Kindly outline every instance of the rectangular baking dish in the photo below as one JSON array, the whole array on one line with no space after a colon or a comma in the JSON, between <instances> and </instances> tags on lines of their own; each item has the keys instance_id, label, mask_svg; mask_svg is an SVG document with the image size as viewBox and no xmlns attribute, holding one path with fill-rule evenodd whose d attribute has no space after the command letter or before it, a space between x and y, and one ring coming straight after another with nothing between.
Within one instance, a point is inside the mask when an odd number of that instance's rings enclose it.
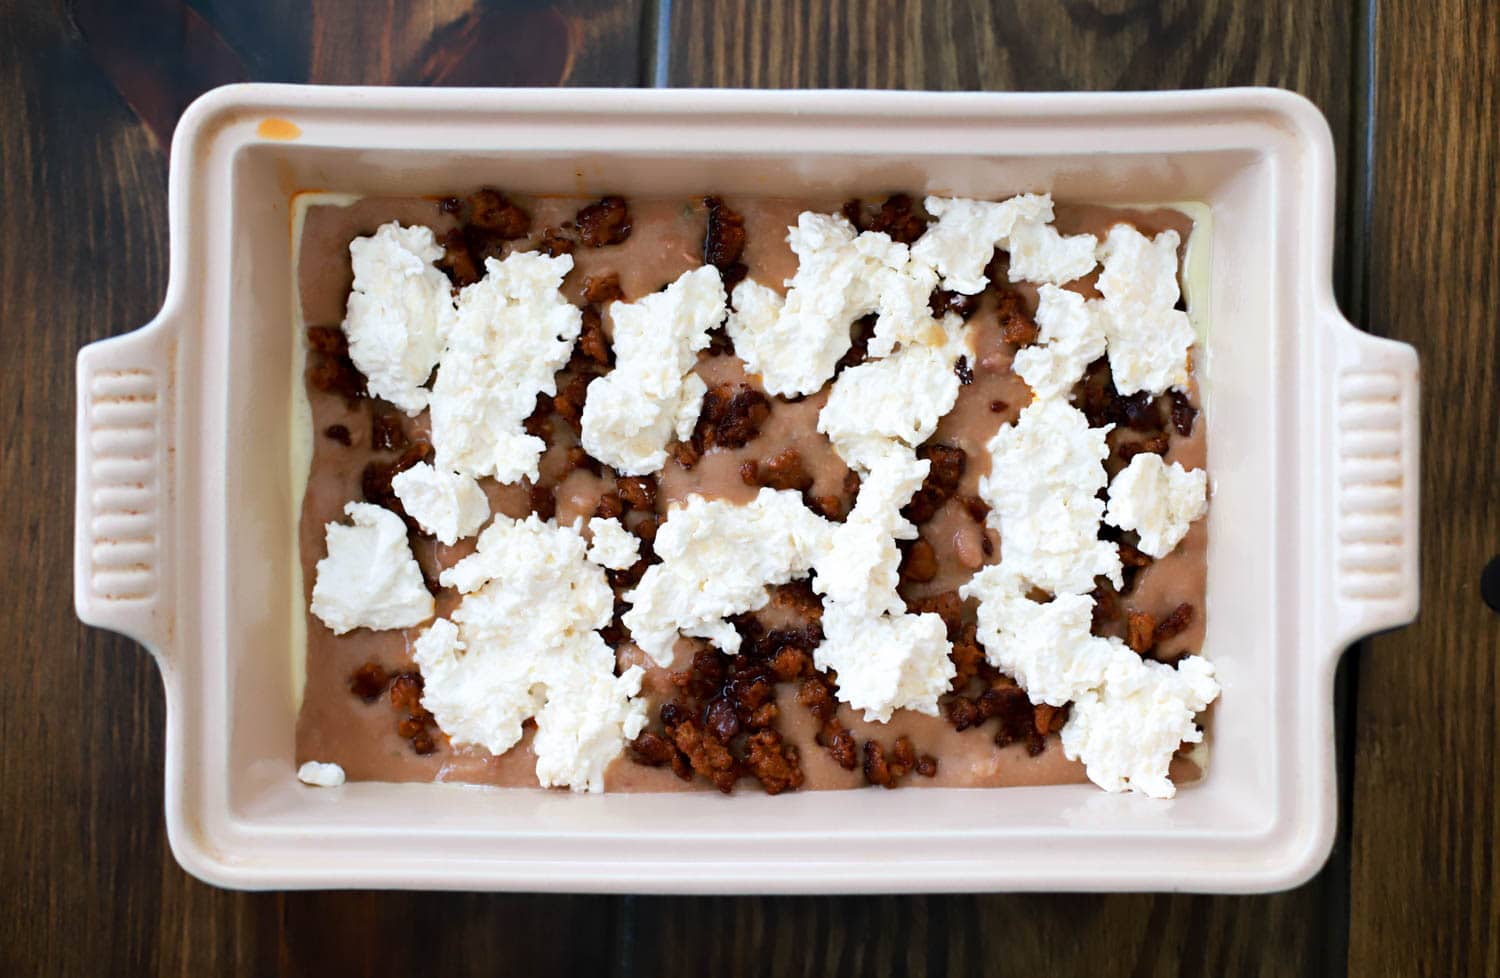
<instances>
[{"instance_id":1,"label":"rectangular baking dish","mask_svg":"<svg viewBox=\"0 0 1500 978\"><path fill-rule=\"evenodd\" d=\"M81 619L135 637L158 659L167 695L165 814L174 855L194 876L229 887L373 887L646 892L856 892L1062 889L1256 891L1290 887L1314 873L1329 853L1336 817L1331 685L1338 655L1355 638L1411 621L1417 609L1417 360L1411 347L1361 334L1340 316L1330 289L1335 161L1326 121L1304 98L1276 90L1103 94L383 89L245 85L211 91L186 111L172 143L170 179L171 282L161 314L143 329L87 346L79 357L75 591ZM316 189L364 194L436 194L483 185L568 194L878 194L895 189L986 197L1049 189L1059 199L1103 203L1201 202L1210 208L1208 293L1193 296L1211 324L1200 357L1213 476L1206 650L1221 678L1207 779L1166 802L1079 786L764 794L609 795L364 782L329 791L300 785L292 769L301 601L290 586L298 505L291 468L295 350L289 202L295 192Z\"/></svg>"}]
</instances>

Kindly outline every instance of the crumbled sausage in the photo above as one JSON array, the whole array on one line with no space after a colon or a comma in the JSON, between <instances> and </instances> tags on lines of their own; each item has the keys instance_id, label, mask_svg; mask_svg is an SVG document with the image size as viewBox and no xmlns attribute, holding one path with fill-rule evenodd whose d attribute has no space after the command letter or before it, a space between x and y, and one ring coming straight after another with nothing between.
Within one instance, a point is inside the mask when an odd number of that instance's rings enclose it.
<instances>
[{"instance_id":1,"label":"crumbled sausage","mask_svg":"<svg viewBox=\"0 0 1500 978\"><path fill-rule=\"evenodd\" d=\"M623 514L625 507L621 496L616 491L607 491L602 493L596 506L594 515L601 518L617 518Z\"/></svg>"},{"instance_id":2,"label":"crumbled sausage","mask_svg":"<svg viewBox=\"0 0 1500 978\"><path fill-rule=\"evenodd\" d=\"M622 300L624 295L617 272L595 277L591 276L584 279L583 295L586 301L592 304L603 305L613 301Z\"/></svg>"},{"instance_id":3,"label":"crumbled sausage","mask_svg":"<svg viewBox=\"0 0 1500 978\"><path fill-rule=\"evenodd\" d=\"M969 295L938 289L933 292L929 300L929 308L933 315L940 318L948 313L956 313L966 320L978 309L980 298L979 294Z\"/></svg>"},{"instance_id":4,"label":"crumbled sausage","mask_svg":"<svg viewBox=\"0 0 1500 978\"><path fill-rule=\"evenodd\" d=\"M787 790L800 787L805 778L799 764L799 753L794 745L784 743L780 734L770 729L763 729L751 734L746 741L746 764L751 774L759 780L767 794L775 795Z\"/></svg>"},{"instance_id":5,"label":"crumbled sausage","mask_svg":"<svg viewBox=\"0 0 1500 978\"><path fill-rule=\"evenodd\" d=\"M554 398L554 408L556 413L576 429L581 430L581 417L587 395L587 388L594 378L592 375L580 374L571 377L565 386Z\"/></svg>"},{"instance_id":6,"label":"crumbled sausage","mask_svg":"<svg viewBox=\"0 0 1500 978\"><path fill-rule=\"evenodd\" d=\"M841 521L845 518L846 512L845 504L838 496L830 495L822 495L807 499L806 503L811 510L824 518L834 521Z\"/></svg>"},{"instance_id":7,"label":"crumbled sausage","mask_svg":"<svg viewBox=\"0 0 1500 978\"><path fill-rule=\"evenodd\" d=\"M685 756L694 773L709 779L723 793L730 793L738 776L738 763L728 748L706 731L690 717L685 717L680 722L668 726L668 731L678 751Z\"/></svg>"},{"instance_id":8,"label":"crumbled sausage","mask_svg":"<svg viewBox=\"0 0 1500 978\"><path fill-rule=\"evenodd\" d=\"M920 537L910 542L900 566L900 575L903 580L915 582L929 582L936 576L938 569L936 554L930 542Z\"/></svg>"},{"instance_id":9,"label":"crumbled sausage","mask_svg":"<svg viewBox=\"0 0 1500 978\"><path fill-rule=\"evenodd\" d=\"M529 214L497 190L484 188L469 196L469 224L480 229L501 240L512 240L524 237L530 232L531 222Z\"/></svg>"},{"instance_id":10,"label":"crumbled sausage","mask_svg":"<svg viewBox=\"0 0 1500 978\"><path fill-rule=\"evenodd\" d=\"M350 692L368 702L372 702L384 692L390 680L390 676L384 668L372 661L364 664L351 675L349 682Z\"/></svg>"},{"instance_id":11,"label":"crumbled sausage","mask_svg":"<svg viewBox=\"0 0 1500 978\"><path fill-rule=\"evenodd\" d=\"M866 779L869 783L880 785L887 788L895 788L895 780L892 774L882 746L878 741L871 739L865 742L863 770Z\"/></svg>"},{"instance_id":12,"label":"crumbled sausage","mask_svg":"<svg viewBox=\"0 0 1500 978\"><path fill-rule=\"evenodd\" d=\"M966 512L973 521L982 525L984 524L991 509L988 503L976 496L965 495L956 497Z\"/></svg>"},{"instance_id":13,"label":"crumbled sausage","mask_svg":"<svg viewBox=\"0 0 1500 978\"><path fill-rule=\"evenodd\" d=\"M1045 739L1037 730L1034 710L1026 693L1017 686L1007 684L993 686L980 697L979 704L981 715L1000 719L999 728L995 736L995 744L1002 747L1017 742L1025 743L1028 753L1034 756L1041 753L1045 746Z\"/></svg>"},{"instance_id":14,"label":"crumbled sausage","mask_svg":"<svg viewBox=\"0 0 1500 978\"><path fill-rule=\"evenodd\" d=\"M675 441L668 445L667 450L672 459L685 469L690 470L697 464L701 457L701 451L693 445L691 440L686 441Z\"/></svg>"},{"instance_id":15,"label":"crumbled sausage","mask_svg":"<svg viewBox=\"0 0 1500 978\"><path fill-rule=\"evenodd\" d=\"M575 248L575 243L562 229L549 226L542 231L537 248L539 252L550 257L557 257L567 254L571 254Z\"/></svg>"},{"instance_id":16,"label":"crumbled sausage","mask_svg":"<svg viewBox=\"0 0 1500 978\"><path fill-rule=\"evenodd\" d=\"M771 602L773 606L795 612L808 622L821 620L823 612L822 600L812 587L809 579L803 579L778 586L772 589Z\"/></svg>"},{"instance_id":17,"label":"crumbled sausage","mask_svg":"<svg viewBox=\"0 0 1500 978\"><path fill-rule=\"evenodd\" d=\"M830 752L840 766L851 771L857 763L855 740L837 717L837 706L832 687L826 677L816 673L803 681L798 690L797 701L822 725L817 742Z\"/></svg>"},{"instance_id":18,"label":"crumbled sausage","mask_svg":"<svg viewBox=\"0 0 1500 978\"><path fill-rule=\"evenodd\" d=\"M371 447L376 450L403 450L410 444L400 414L394 411L382 411L375 412L372 418L371 439Z\"/></svg>"},{"instance_id":19,"label":"crumbled sausage","mask_svg":"<svg viewBox=\"0 0 1500 978\"><path fill-rule=\"evenodd\" d=\"M916 773L924 777L931 778L936 776L938 769L938 762L936 758L928 754L923 754L917 760L915 767Z\"/></svg>"},{"instance_id":20,"label":"crumbled sausage","mask_svg":"<svg viewBox=\"0 0 1500 978\"><path fill-rule=\"evenodd\" d=\"M657 483L655 477L650 475L642 477L622 476L616 478L616 491L628 508L642 512L654 512L657 495Z\"/></svg>"},{"instance_id":21,"label":"crumbled sausage","mask_svg":"<svg viewBox=\"0 0 1500 978\"><path fill-rule=\"evenodd\" d=\"M602 327L601 316L596 306L585 306L582 312L582 323L576 349L581 354L602 367L610 367L613 362L611 347Z\"/></svg>"},{"instance_id":22,"label":"crumbled sausage","mask_svg":"<svg viewBox=\"0 0 1500 978\"><path fill-rule=\"evenodd\" d=\"M925 232L927 225L925 216L916 211L912 197L903 193L898 193L887 198L869 222L868 230L887 233L893 240L908 245L916 241Z\"/></svg>"},{"instance_id":23,"label":"crumbled sausage","mask_svg":"<svg viewBox=\"0 0 1500 978\"><path fill-rule=\"evenodd\" d=\"M338 335L338 343L343 344L343 333L335 327L314 327L308 331L309 343L313 348L306 374L308 382L315 390L340 396L349 404L367 395L366 380L349 358L346 345L341 353L328 353L318 349L318 345L334 345L329 333Z\"/></svg>"},{"instance_id":24,"label":"crumbled sausage","mask_svg":"<svg viewBox=\"0 0 1500 978\"><path fill-rule=\"evenodd\" d=\"M806 471L800 452L795 448L788 448L767 459L758 468L759 484L777 490L792 490L804 492L812 487L815 479Z\"/></svg>"},{"instance_id":25,"label":"crumbled sausage","mask_svg":"<svg viewBox=\"0 0 1500 978\"><path fill-rule=\"evenodd\" d=\"M931 519L946 501L954 495L966 466L966 454L963 449L954 446L938 445L924 445L917 450L918 457L930 461L929 471L923 483L902 511L903 515L914 523L921 524Z\"/></svg>"},{"instance_id":26,"label":"crumbled sausage","mask_svg":"<svg viewBox=\"0 0 1500 978\"><path fill-rule=\"evenodd\" d=\"M740 732L740 720L734 703L725 698L717 698L709 704L704 715L705 728L721 742L727 744Z\"/></svg>"},{"instance_id":27,"label":"crumbled sausage","mask_svg":"<svg viewBox=\"0 0 1500 978\"><path fill-rule=\"evenodd\" d=\"M1115 454L1124 462L1128 464L1136 455L1145 453L1163 455L1168 449L1169 439L1166 434L1162 433L1137 441L1121 443L1118 447Z\"/></svg>"},{"instance_id":28,"label":"crumbled sausage","mask_svg":"<svg viewBox=\"0 0 1500 978\"><path fill-rule=\"evenodd\" d=\"M552 519L556 513L556 499L554 490L544 485L528 485L528 506L531 512L543 521Z\"/></svg>"},{"instance_id":29,"label":"crumbled sausage","mask_svg":"<svg viewBox=\"0 0 1500 978\"><path fill-rule=\"evenodd\" d=\"M943 619L951 640L958 635L961 627L962 609L962 601L956 591L948 591L922 598L907 600L906 605L909 612L915 614L934 613Z\"/></svg>"},{"instance_id":30,"label":"crumbled sausage","mask_svg":"<svg viewBox=\"0 0 1500 978\"><path fill-rule=\"evenodd\" d=\"M1186 395L1179 391L1174 390L1169 393L1171 423L1178 434L1186 438L1191 436L1197 412Z\"/></svg>"},{"instance_id":31,"label":"crumbled sausage","mask_svg":"<svg viewBox=\"0 0 1500 978\"><path fill-rule=\"evenodd\" d=\"M978 676L980 667L985 661L984 651L971 637L965 636L964 640L953 641L950 657L955 666L956 673L951 685L953 691L960 691L973 679Z\"/></svg>"},{"instance_id":32,"label":"crumbled sausage","mask_svg":"<svg viewBox=\"0 0 1500 978\"><path fill-rule=\"evenodd\" d=\"M864 230L864 223L862 201L857 198L846 200L841 206L841 213L850 224L858 231Z\"/></svg>"},{"instance_id":33,"label":"crumbled sausage","mask_svg":"<svg viewBox=\"0 0 1500 978\"><path fill-rule=\"evenodd\" d=\"M745 485L752 486L760 486L758 467L758 463L752 459L741 463L739 467L739 473L741 480Z\"/></svg>"},{"instance_id":34,"label":"crumbled sausage","mask_svg":"<svg viewBox=\"0 0 1500 978\"><path fill-rule=\"evenodd\" d=\"M343 445L348 446L352 445L352 436L348 427L342 424L335 424L327 427L324 432L325 436Z\"/></svg>"},{"instance_id":35,"label":"crumbled sausage","mask_svg":"<svg viewBox=\"0 0 1500 978\"><path fill-rule=\"evenodd\" d=\"M998 321L1001 329L1002 339L1019 347L1031 345L1037 341L1040 331L1038 326L1026 309L1024 300L1018 292L1010 290L1000 292L1000 302L998 312Z\"/></svg>"},{"instance_id":36,"label":"crumbled sausage","mask_svg":"<svg viewBox=\"0 0 1500 978\"><path fill-rule=\"evenodd\" d=\"M420 708L420 699L424 686L420 673L407 671L391 677L389 688L391 705L396 709L414 712Z\"/></svg>"},{"instance_id":37,"label":"crumbled sausage","mask_svg":"<svg viewBox=\"0 0 1500 978\"><path fill-rule=\"evenodd\" d=\"M974 374L969 364L967 356L959 356L955 363L955 374L958 378L961 385L966 386L972 384L974 380Z\"/></svg>"},{"instance_id":38,"label":"crumbled sausage","mask_svg":"<svg viewBox=\"0 0 1500 978\"><path fill-rule=\"evenodd\" d=\"M309 350L330 356L340 357L348 355L347 338L340 327L326 326L314 326L307 329L306 334Z\"/></svg>"},{"instance_id":39,"label":"crumbled sausage","mask_svg":"<svg viewBox=\"0 0 1500 978\"><path fill-rule=\"evenodd\" d=\"M603 465L590 455L579 445L570 445L564 449L564 464L558 476L559 481L575 471L582 470L598 476L603 472Z\"/></svg>"},{"instance_id":40,"label":"crumbled sausage","mask_svg":"<svg viewBox=\"0 0 1500 978\"><path fill-rule=\"evenodd\" d=\"M439 212L446 215L455 216L462 212L463 204L462 200L456 196L448 196L438 200L438 208Z\"/></svg>"},{"instance_id":41,"label":"crumbled sausage","mask_svg":"<svg viewBox=\"0 0 1500 978\"><path fill-rule=\"evenodd\" d=\"M1142 655L1146 654L1154 643L1156 624L1155 617L1148 612L1131 609L1126 612L1127 631L1126 636L1126 644L1135 652Z\"/></svg>"},{"instance_id":42,"label":"crumbled sausage","mask_svg":"<svg viewBox=\"0 0 1500 978\"><path fill-rule=\"evenodd\" d=\"M1159 643L1171 638L1175 637L1183 632L1191 625L1194 614L1194 608L1192 604L1183 602L1176 606L1173 611L1156 625L1153 635L1154 642Z\"/></svg>"},{"instance_id":43,"label":"crumbled sausage","mask_svg":"<svg viewBox=\"0 0 1500 978\"><path fill-rule=\"evenodd\" d=\"M868 344L873 337L875 324L878 318L874 313L856 321L851 330L851 346L836 364L836 372L859 364L865 361L868 353Z\"/></svg>"},{"instance_id":44,"label":"crumbled sausage","mask_svg":"<svg viewBox=\"0 0 1500 978\"><path fill-rule=\"evenodd\" d=\"M785 646L770 660L770 667L778 682L789 682L809 673L812 668L812 661L807 652L794 646Z\"/></svg>"},{"instance_id":45,"label":"crumbled sausage","mask_svg":"<svg viewBox=\"0 0 1500 978\"><path fill-rule=\"evenodd\" d=\"M658 767L670 763L676 752L673 745L658 735L648 731L643 731L627 745L631 759L636 763L646 766Z\"/></svg>"},{"instance_id":46,"label":"crumbled sausage","mask_svg":"<svg viewBox=\"0 0 1500 978\"><path fill-rule=\"evenodd\" d=\"M718 197L709 196L702 199L708 213L703 249L703 263L711 265L726 273L740 262L746 240L745 222L742 216L729 208Z\"/></svg>"},{"instance_id":47,"label":"crumbled sausage","mask_svg":"<svg viewBox=\"0 0 1500 978\"><path fill-rule=\"evenodd\" d=\"M539 393L536 400L534 410L523 422L523 427L527 434L534 436L548 442L552 433L552 426L549 419L555 408L553 398L545 393Z\"/></svg>"},{"instance_id":48,"label":"crumbled sausage","mask_svg":"<svg viewBox=\"0 0 1500 978\"><path fill-rule=\"evenodd\" d=\"M439 241L445 252L436 264L444 271L454 285L462 287L476 283L482 278L482 273L470 249L469 243L461 230L454 228L444 233Z\"/></svg>"},{"instance_id":49,"label":"crumbled sausage","mask_svg":"<svg viewBox=\"0 0 1500 978\"><path fill-rule=\"evenodd\" d=\"M576 216L577 226L582 243L593 248L597 248L621 243L627 239L632 229L627 204L623 197L611 194L579 210Z\"/></svg>"},{"instance_id":50,"label":"crumbled sausage","mask_svg":"<svg viewBox=\"0 0 1500 978\"><path fill-rule=\"evenodd\" d=\"M1005 401L998 399L993 399L988 403L989 411L996 414L1003 413L1007 410L1009 406Z\"/></svg>"},{"instance_id":51,"label":"crumbled sausage","mask_svg":"<svg viewBox=\"0 0 1500 978\"><path fill-rule=\"evenodd\" d=\"M732 449L742 447L759 434L760 428L770 415L770 403L764 394L744 384L721 384L707 391L703 399L694 439L701 442L704 449L718 447Z\"/></svg>"}]
</instances>

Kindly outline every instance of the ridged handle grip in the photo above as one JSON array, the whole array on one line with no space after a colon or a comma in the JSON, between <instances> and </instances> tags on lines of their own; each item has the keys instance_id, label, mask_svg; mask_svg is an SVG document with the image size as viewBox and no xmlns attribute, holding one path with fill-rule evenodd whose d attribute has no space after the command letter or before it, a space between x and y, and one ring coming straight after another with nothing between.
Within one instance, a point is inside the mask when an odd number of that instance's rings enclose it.
<instances>
[{"instance_id":1,"label":"ridged handle grip","mask_svg":"<svg viewBox=\"0 0 1500 978\"><path fill-rule=\"evenodd\" d=\"M159 654L170 631L168 554L172 492L171 467L174 333L160 320L135 332L91 344L79 353L75 522L75 606L83 622L127 634Z\"/></svg>"},{"instance_id":2,"label":"ridged handle grip","mask_svg":"<svg viewBox=\"0 0 1500 978\"><path fill-rule=\"evenodd\" d=\"M1417 614L1419 598L1419 375L1417 354L1411 346L1365 334L1343 321L1339 322L1334 439L1336 458L1334 566L1338 607L1337 624L1341 644L1376 632L1411 622Z\"/></svg>"}]
</instances>

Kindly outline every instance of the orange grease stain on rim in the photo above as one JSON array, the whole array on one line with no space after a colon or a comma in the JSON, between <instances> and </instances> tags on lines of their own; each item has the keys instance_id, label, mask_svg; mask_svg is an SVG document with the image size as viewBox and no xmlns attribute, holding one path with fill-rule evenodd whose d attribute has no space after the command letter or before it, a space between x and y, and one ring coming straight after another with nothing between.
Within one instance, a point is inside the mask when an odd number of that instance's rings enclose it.
<instances>
[{"instance_id":1,"label":"orange grease stain on rim","mask_svg":"<svg viewBox=\"0 0 1500 978\"><path fill-rule=\"evenodd\" d=\"M301 129L289 120L273 117L262 119L257 128L257 135L266 139L287 141L299 138L302 133Z\"/></svg>"}]
</instances>

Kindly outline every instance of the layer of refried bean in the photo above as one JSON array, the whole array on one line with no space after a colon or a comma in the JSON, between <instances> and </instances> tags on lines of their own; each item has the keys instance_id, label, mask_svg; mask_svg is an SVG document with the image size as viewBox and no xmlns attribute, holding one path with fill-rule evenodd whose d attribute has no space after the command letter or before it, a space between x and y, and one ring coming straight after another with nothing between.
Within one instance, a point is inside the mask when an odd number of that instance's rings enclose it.
<instances>
[{"instance_id":1,"label":"layer of refried bean","mask_svg":"<svg viewBox=\"0 0 1500 978\"><path fill-rule=\"evenodd\" d=\"M527 428L547 442L537 485L482 482L494 512L519 519L533 513L565 523L593 515L616 516L643 541L641 564L608 574L616 593L616 620L604 633L622 666L641 664L651 723L607 771L607 791L658 791L762 786L767 790L848 788L869 783L974 787L1085 782L1082 764L1067 760L1056 741L1067 711L1033 705L1014 683L987 664L973 637L974 607L956 592L978 568L999 560L1000 540L986 525L977 483L989 468L985 446L1001 425L1015 420L1032 395L1009 365L1017 348L1035 340L1035 287L1007 284L999 251L987 290L975 297L934 296L963 314L975 333L973 362L961 362L959 399L918 454L933 461L927 481L905 511L921 535L904 544L900 591L910 610L937 612L947 622L959 675L936 717L899 709L889 723L869 722L833 697L831 679L811 666L822 609L805 581L778 588L767 607L735 622L744 639L740 656L726 656L699 639L679 638L670 668L658 668L633 645L619 621L622 600L650 562L655 525L690 494L744 502L763 486L800 491L813 511L840 521L852 507L859 483L816 426L828 389L797 400L767 395L720 331L695 368L709 389L694 437L673 445L666 466L653 477L618 477L579 448L579 420L587 383L611 369L609 301L636 301L708 260L722 265L728 285L744 274L777 288L797 270L785 233L803 211L843 213L900 238L903 205L821 199L633 199L623 202L482 192L468 198L365 198L349 206L315 205L306 208L297 278L309 345L307 383L315 443L299 529L305 597L310 598L327 522L342 520L345 502L361 499L401 511L389 485L395 471L431 456L426 413L414 418L367 396L341 345L340 324L352 283L348 243L390 221L429 226L449 250L443 267L458 287L477 280L486 258L515 250L570 251L575 262L562 291L584 310L584 331L558 381L556 398L541 397ZM339 763L350 780L469 782L500 786L536 786L531 723L519 744L499 758L478 747L453 747L420 705L421 680L410 647L423 628L335 634L308 613L305 694L297 727L297 759ZM1167 662L1202 649L1207 530L1199 519L1174 551L1155 561L1134 550L1132 535L1103 527L1121 546L1126 586L1096 591L1095 633L1119 636L1145 656ZM1094 426L1113 422L1106 468L1111 478L1137 451L1155 452L1188 468L1206 468L1205 426L1196 422L1197 394L1118 397L1102 358L1080 384L1074 399ZM1133 211L1058 204L1054 224L1060 232L1103 234L1122 221L1149 235L1175 228L1185 249L1192 221L1176 210ZM444 617L460 597L437 584L438 573L474 551L473 537L445 547L408 520L410 544ZM743 250L733 227L704 239L711 210L742 218ZM1171 767L1178 784L1198 776L1193 763L1180 755ZM859 363L865 324L844 364ZM1092 275L1068 287L1094 297Z\"/></svg>"}]
</instances>

